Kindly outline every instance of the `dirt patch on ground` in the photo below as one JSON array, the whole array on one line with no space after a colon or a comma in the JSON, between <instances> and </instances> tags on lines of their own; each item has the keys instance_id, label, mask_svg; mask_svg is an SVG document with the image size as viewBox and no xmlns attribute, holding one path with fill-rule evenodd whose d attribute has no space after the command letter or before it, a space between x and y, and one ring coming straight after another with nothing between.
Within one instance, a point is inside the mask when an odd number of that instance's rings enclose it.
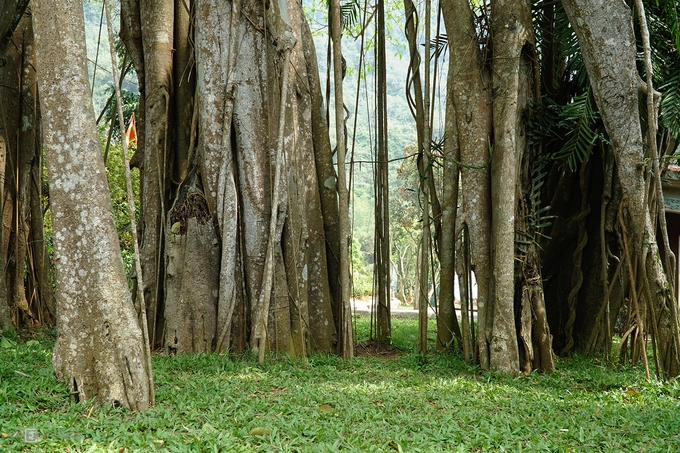
<instances>
[{"instance_id":1,"label":"dirt patch on ground","mask_svg":"<svg viewBox=\"0 0 680 453\"><path fill-rule=\"evenodd\" d=\"M355 356L360 357L366 357L381 358L387 360L398 360L401 356L405 354L405 351L391 346L385 346L374 340L369 342L357 342L355 345Z\"/></svg>"}]
</instances>

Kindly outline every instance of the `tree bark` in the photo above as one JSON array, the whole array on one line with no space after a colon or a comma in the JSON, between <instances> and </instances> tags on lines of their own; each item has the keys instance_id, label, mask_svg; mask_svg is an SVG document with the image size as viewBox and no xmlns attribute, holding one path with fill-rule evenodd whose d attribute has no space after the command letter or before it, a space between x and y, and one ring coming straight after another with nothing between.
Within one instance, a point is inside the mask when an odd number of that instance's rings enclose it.
<instances>
[{"instance_id":1,"label":"tree bark","mask_svg":"<svg viewBox=\"0 0 680 453\"><path fill-rule=\"evenodd\" d=\"M4 197L4 181L7 147L4 131L0 130L0 258L0 262L4 264L5 260L4 243L3 239L4 231L4 227L1 222L2 218L2 209ZM5 278L0 278L0 332L14 329L8 301L8 296Z\"/></svg>"},{"instance_id":2,"label":"tree bark","mask_svg":"<svg viewBox=\"0 0 680 453\"><path fill-rule=\"evenodd\" d=\"M451 56L447 88L455 109L454 124L455 131L449 135L456 138L461 164L461 183L463 187L461 205L462 219L457 222L456 229L462 231L463 224L467 225L468 234L465 239L470 245L470 264L475 273L478 289L477 307L478 311L477 347L481 366L489 370L489 350L491 342L491 318L493 305L489 301L491 279L490 274L491 265L490 254L491 210L490 162L491 156L489 151L492 122L492 105L490 89L490 78L481 53L469 3L461 0L452 0L447 8L442 9L449 39Z\"/></svg>"},{"instance_id":3,"label":"tree bark","mask_svg":"<svg viewBox=\"0 0 680 453\"><path fill-rule=\"evenodd\" d=\"M343 105L343 91L342 84L344 76L341 47L342 29L341 8L339 0L331 0L329 17L331 38L333 43L333 68L335 112L336 142L338 177L337 181L339 205L340 265L341 299L339 314L339 332L338 353L345 358L354 358L354 344L351 317L350 296L350 238L349 215L349 199L345 165L346 155L346 136Z\"/></svg>"},{"instance_id":4,"label":"tree bark","mask_svg":"<svg viewBox=\"0 0 680 453\"><path fill-rule=\"evenodd\" d=\"M564 0L563 5L578 38L584 62L590 78L596 102L609 137L616 162L619 180L626 182L622 186L631 227L629 243L634 245L633 255L637 261L643 294L653 315L652 326L658 343L660 363L664 376L677 376L680 372L680 344L676 301L661 262L656 241L656 233L646 201L646 179L650 177L643 141L638 105L638 96L641 81L636 68L636 45L630 8L623 2L611 2L603 0Z\"/></svg>"},{"instance_id":5,"label":"tree bark","mask_svg":"<svg viewBox=\"0 0 680 453\"><path fill-rule=\"evenodd\" d=\"M152 384L146 367L145 348L124 272L99 143L87 75L83 13L80 2L72 0L50 1L37 0L33 4L44 138L49 173L55 249L56 285L58 300L57 339L53 355L53 364L58 378L67 382L71 390L83 400L95 397L101 402L121 405L135 411L149 407L149 394Z\"/></svg>"},{"instance_id":6,"label":"tree bark","mask_svg":"<svg viewBox=\"0 0 680 453\"><path fill-rule=\"evenodd\" d=\"M144 137L140 170L140 218L139 222L140 250L144 287L143 291L147 312L148 328L151 345L162 342L162 317L163 285L163 243L166 209L167 172L171 146L169 134L171 115L171 101L173 93L172 63L173 59L174 19L174 0L153 0L139 2L140 19L142 26L141 38L143 47L144 71L143 133Z\"/></svg>"},{"instance_id":7,"label":"tree bark","mask_svg":"<svg viewBox=\"0 0 680 453\"><path fill-rule=\"evenodd\" d=\"M377 9L377 89L377 145L378 143L375 185L375 227L374 240L376 245L375 250L376 284L374 285L377 291L376 330L377 340L382 343L387 343L391 341L391 281L390 277L391 269L391 261L389 209L388 158L388 130L386 56L385 43L385 9L384 0L378 0Z\"/></svg>"},{"instance_id":8,"label":"tree bark","mask_svg":"<svg viewBox=\"0 0 680 453\"><path fill-rule=\"evenodd\" d=\"M301 41L309 85L311 129L318 188L323 224L323 232L325 241L328 282L334 318L336 322L331 334L333 347L337 341L337 333L340 329L339 316L341 299L340 270L340 246L338 192L337 187L337 173L333 165L333 151L330 144L329 129L325 114L325 109L318 76L319 72L314 44L307 20L301 20ZM316 322L314 317L310 322Z\"/></svg>"},{"instance_id":9,"label":"tree bark","mask_svg":"<svg viewBox=\"0 0 680 453\"><path fill-rule=\"evenodd\" d=\"M523 47L529 38L531 24L530 5L523 0L509 3L499 2L492 4L492 34L494 41L493 72L494 106L493 110L494 140L494 157L491 165L493 234L492 241L493 299L489 363L491 368L510 373L517 373L519 369L519 357L514 310L515 282L515 217L517 206L519 166L523 150L518 142L520 75L520 68Z\"/></svg>"}]
</instances>

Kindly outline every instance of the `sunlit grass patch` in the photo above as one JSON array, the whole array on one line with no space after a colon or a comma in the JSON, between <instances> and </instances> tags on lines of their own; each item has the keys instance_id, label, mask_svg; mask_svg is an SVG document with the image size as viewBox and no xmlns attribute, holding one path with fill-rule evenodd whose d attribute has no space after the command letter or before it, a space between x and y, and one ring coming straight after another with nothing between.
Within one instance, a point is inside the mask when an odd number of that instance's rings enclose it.
<instances>
[{"instance_id":1,"label":"sunlit grass patch","mask_svg":"<svg viewBox=\"0 0 680 453\"><path fill-rule=\"evenodd\" d=\"M365 452L520 451L675 451L680 442L680 385L676 382L646 381L640 368L611 369L581 357L558 361L556 373L549 375L532 374L517 378L483 372L461 360L456 354L432 354L421 356L408 349L392 361L370 356L347 361L328 354L316 354L308 358L271 357L262 367L253 359L234 360L214 354L154 357L157 405L148 411L131 414L124 410L71 401L66 387L55 380L50 362L51 336L42 335L29 344L28 338L10 337L9 347L0 348L0 451L118 452L123 451L324 452L347 451ZM23 429L37 427L39 434L38 444L24 444ZM417 320L404 321L405 333L416 328Z\"/></svg>"}]
</instances>

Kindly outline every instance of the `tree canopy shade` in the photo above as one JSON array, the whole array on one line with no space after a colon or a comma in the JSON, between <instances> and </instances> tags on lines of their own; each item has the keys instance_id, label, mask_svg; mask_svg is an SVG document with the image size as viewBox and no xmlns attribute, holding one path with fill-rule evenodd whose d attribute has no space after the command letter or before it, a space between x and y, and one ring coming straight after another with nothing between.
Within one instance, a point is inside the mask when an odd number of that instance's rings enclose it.
<instances>
[{"instance_id":1,"label":"tree canopy shade","mask_svg":"<svg viewBox=\"0 0 680 453\"><path fill-rule=\"evenodd\" d=\"M33 15L22 15L25 1L2 1L0 39L12 38L11 46L0 46L0 76L11 90L0 90L0 170L7 174L3 187L2 255L7 274L0 284L0 326L51 324L54 320L48 255L43 233L41 148L47 159L59 339L54 352L55 371L85 398L98 394L101 399L141 410L154 402L141 327L149 331L150 348L164 348L168 354L256 351L262 361L266 351L303 355L328 350L353 357L349 269L351 246L346 158L349 136L343 94L346 66L341 39L358 4L330 3L333 100L322 97L314 41L300 4L296 1L222 0L121 0L121 36L139 85L138 148L130 163L140 172L139 249L141 268L131 279L138 287L131 297L123 269L99 149L87 75L81 4L75 0L60 0L57 14L44 0L33 0ZM612 355L612 336L621 335L617 356L645 364L650 340L658 372L670 377L680 373L675 264L665 231L661 176L675 147L680 121L669 95L680 93L678 18L675 6L598 0L566 0L559 2L446 0L438 7L405 1L406 34L410 55L406 97L418 124L412 173L417 175L421 232L417 275L421 322L419 350L427 353L427 311L432 303L437 309L437 347L461 349L466 360L512 374L554 370L553 351L566 355L575 350ZM376 239L379 340L389 341L389 255L386 159L388 111L385 91L379 91L377 132L379 151ZM444 137L433 139L436 69L443 54L448 58ZM387 84L384 39L376 40L379 84ZM382 1L375 10L377 31L384 38L387 14ZM335 150L331 145L326 103L334 104ZM447 33L432 37L431 25L440 14ZM35 21L37 57L33 65L31 20ZM38 67L39 93L34 89L32 66ZM462 285L457 306L454 275ZM472 301L473 276L479 290ZM670 94L660 98L655 85Z\"/></svg>"}]
</instances>

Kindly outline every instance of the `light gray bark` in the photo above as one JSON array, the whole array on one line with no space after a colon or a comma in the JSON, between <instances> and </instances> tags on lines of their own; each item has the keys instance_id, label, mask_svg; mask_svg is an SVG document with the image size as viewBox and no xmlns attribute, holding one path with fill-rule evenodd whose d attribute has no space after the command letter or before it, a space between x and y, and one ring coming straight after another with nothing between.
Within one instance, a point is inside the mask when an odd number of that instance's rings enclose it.
<instances>
[{"instance_id":1,"label":"light gray bark","mask_svg":"<svg viewBox=\"0 0 680 453\"><path fill-rule=\"evenodd\" d=\"M477 345L480 365L485 369L489 369L489 349L491 341L491 317L493 304L489 303L491 261L490 256L491 208L490 163L491 155L489 151L491 137L492 107L490 88L490 78L481 53L468 1L452 0L447 8L442 8L450 45L451 59L448 77L448 93L454 105L455 113L452 126L457 130L449 135L456 138L461 163L461 203L462 217L457 223L456 229L462 229L463 224L467 225L469 235L464 239L470 243L470 264L475 273L478 287L478 316Z\"/></svg>"},{"instance_id":2,"label":"light gray bark","mask_svg":"<svg viewBox=\"0 0 680 453\"><path fill-rule=\"evenodd\" d=\"M330 151L327 162L316 154L315 146L322 151L328 140L314 120L317 73L307 69L314 54L302 11L296 2L276 1L264 12L260 1L236 1L232 2L198 1L196 7L197 115L198 126L197 167L209 211L217 226L221 247L217 318L217 349L222 352L230 349L239 350L248 344L262 354L266 349L305 355L309 349L329 350L335 346L335 327L331 304L326 237L319 193L318 162L330 165ZM286 67L290 72L288 83L283 76ZM280 169L280 182L276 177L276 166ZM285 58L286 51L290 51L290 62ZM283 92L287 101L280 103Z\"/></svg>"},{"instance_id":3,"label":"light gray bark","mask_svg":"<svg viewBox=\"0 0 680 453\"><path fill-rule=\"evenodd\" d=\"M71 390L83 400L95 397L102 402L122 405L135 411L149 407L149 394L152 383L147 372L143 341L124 272L103 162L101 157L87 74L83 13L81 2L72 0L49 1L37 0L33 4L36 38L36 53L39 70L38 76L41 99L44 141L48 164L55 250L56 285L58 305L57 338L53 355L53 365L58 378L67 382Z\"/></svg>"},{"instance_id":4,"label":"light gray bark","mask_svg":"<svg viewBox=\"0 0 680 453\"><path fill-rule=\"evenodd\" d=\"M494 46L493 73L494 104L493 108L494 142L493 159L491 165L493 230L492 234L493 308L489 354L489 368L516 374L519 370L519 357L514 310L515 284L515 220L519 171L523 149L518 141L520 74L520 66L523 48L531 32L527 25L531 26L530 5L524 0L516 2L495 2L492 6L492 33Z\"/></svg>"},{"instance_id":5,"label":"light gray bark","mask_svg":"<svg viewBox=\"0 0 680 453\"><path fill-rule=\"evenodd\" d=\"M656 233L646 200L646 179L650 177L646 153L644 147L638 107L641 80L637 72L636 61L636 45L630 8L622 1L590 0L564 0L563 5L577 36L596 102L609 137L614 155L619 179L625 182L622 187L630 223L629 234L634 257L639 261L639 286L645 289L643 295L653 316L652 327L659 349L659 360L664 376L677 376L680 372L680 345L677 310L677 304L661 262L656 241Z\"/></svg>"},{"instance_id":6,"label":"light gray bark","mask_svg":"<svg viewBox=\"0 0 680 453\"><path fill-rule=\"evenodd\" d=\"M193 352L198 353L209 353L214 350L216 339L217 306L219 267L219 243L207 209L201 206L202 195L194 191L179 207L182 211L176 216L171 212L166 229L166 303L165 312L166 324L164 341L166 349L172 354Z\"/></svg>"},{"instance_id":7,"label":"light gray bark","mask_svg":"<svg viewBox=\"0 0 680 453\"><path fill-rule=\"evenodd\" d=\"M229 349L231 337L231 325L236 307L243 303L242 274L238 265L240 261L239 222L239 196L236 185L236 172L232 144L232 128L233 102L235 95L235 83L227 77L232 73L236 58L236 46L230 34L242 31L235 22L240 14L240 0L231 3L198 0L196 4L196 21L195 52L197 64L197 99L199 136L197 149L199 170L201 175L209 210L216 220L221 244L221 262L219 280L217 336L217 350L221 352Z\"/></svg>"}]
</instances>

